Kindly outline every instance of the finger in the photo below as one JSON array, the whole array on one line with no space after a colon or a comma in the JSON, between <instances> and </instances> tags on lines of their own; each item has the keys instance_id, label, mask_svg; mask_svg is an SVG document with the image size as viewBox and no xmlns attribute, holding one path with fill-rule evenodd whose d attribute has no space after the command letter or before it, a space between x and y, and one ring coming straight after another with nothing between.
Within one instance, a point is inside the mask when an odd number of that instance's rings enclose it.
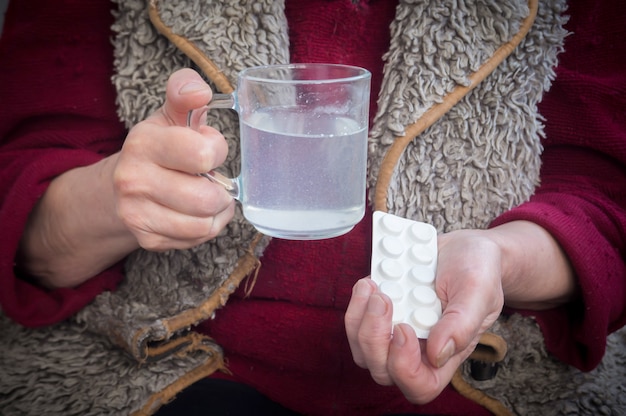
<instances>
[{"instance_id":1,"label":"finger","mask_svg":"<svg viewBox=\"0 0 626 416\"><path fill-rule=\"evenodd\" d=\"M154 202L176 212L193 217L206 218L216 215L231 205L233 198L223 187L199 176L192 176L175 171L158 170L148 180L147 187L159 190L150 196Z\"/></svg>"},{"instance_id":2,"label":"finger","mask_svg":"<svg viewBox=\"0 0 626 416\"><path fill-rule=\"evenodd\" d=\"M156 115L161 116L161 122L165 124L183 126L187 125L187 115L190 110L199 108L207 104L212 99L212 92L209 86L196 71L187 68L176 71L172 74L167 82L165 102Z\"/></svg>"},{"instance_id":3,"label":"finger","mask_svg":"<svg viewBox=\"0 0 626 416\"><path fill-rule=\"evenodd\" d=\"M369 277L358 280L353 289L351 298L345 314L344 320L347 336L354 360L356 364L363 368L366 368L366 362L358 340L358 333L361 325L362 319L366 311L369 298L377 290L376 285Z\"/></svg>"},{"instance_id":4,"label":"finger","mask_svg":"<svg viewBox=\"0 0 626 416\"><path fill-rule=\"evenodd\" d=\"M389 350L388 371L395 385L399 387L407 399L413 403L422 404L427 403L436 398L450 381L460 361L451 359L443 368L435 368L428 363L423 349L424 343L420 344L412 328L406 324L399 324L394 329L394 334Z\"/></svg>"},{"instance_id":5,"label":"finger","mask_svg":"<svg viewBox=\"0 0 626 416\"><path fill-rule=\"evenodd\" d=\"M171 126L164 127L157 124L148 122L149 123L140 123L131 129L124 144L123 153L125 159L128 155L139 160L146 160L151 163L165 168L193 174L209 171L221 165L228 155L228 146L222 134L209 126L204 126L199 132L185 127Z\"/></svg>"},{"instance_id":6,"label":"finger","mask_svg":"<svg viewBox=\"0 0 626 416\"><path fill-rule=\"evenodd\" d=\"M203 218L190 216L176 212L157 204L145 203L133 205L135 209L120 214L137 239L140 246L151 251L162 251L172 249L186 249L200 244L215 237L228 224L234 213L234 201L225 209L214 216Z\"/></svg>"},{"instance_id":7,"label":"finger","mask_svg":"<svg viewBox=\"0 0 626 416\"><path fill-rule=\"evenodd\" d=\"M372 377L377 383L384 385L390 385L392 382L387 371L387 364L389 345L391 340L392 324L392 307L391 300L384 294L377 292L370 297L357 335L357 339L365 360L366 366L369 370Z\"/></svg>"},{"instance_id":8,"label":"finger","mask_svg":"<svg viewBox=\"0 0 626 416\"><path fill-rule=\"evenodd\" d=\"M480 334L490 327L502 310L503 300L501 284L499 279L501 267L499 261L472 261L464 262L465 267L458 268L458 263L455 259L456 252L454 248L446 249L446 244L450 244L455 240L448 239L449 235L442 235L439 241L442 245L438 264L437 283L437 292L441 299L444 307L442 316L436 325L431 329L428 341L427 352L428 361L433 365L441 367L446 363L449 358L458 354L467 355L467 351L475 346ZM491 245L481 245L479 241L471 246L476 258L487 259L494 259L487 250L491 250Z\"/></svg>"},{"instance_id":9,"label":"finger","mask_svg":"<svg viewBox=\"0 0 626 416\"><path fill-rule=\"evenodd\" d=\"M430 364L436 367L443 367L450 359L461 355L461 359L465 359L476 345L479 336L496 318L498 314L489 314L485 309L485 300L483 296L475 296L469 295L465 297L457 297L449 301L439 321L430 331L427 348L427 358Z\"/></svg>"},{"instance_id":10,"label":"finger","mask_svg":"<svg viewBox=\"0 0 626 416\"><path fill-rule=\"evenodd\" d=\"M199 135L193 135L185 136L182 140L178 140L179 144L182 148L180 157L175 160L178 162L185 161L183 171L196 173L201 172L207 172L223 164L228 155L228 145L223 135L215 129L209 126L202 126L199 130ZM189 142L179 143L188 138ZM188 133L190 129L184 128L185 132Z\"/></svg>"},{"instance_id":11,"label":"finger","mask_svg":"<svg viewBox=\"0 0 626 416\"><path fill-rule=\"evenodd\" d=\"M232 197L225 191L223 187L215 184L199 176L192 175L174 170L164 169L156 165L146 165L142 167L126 167L115 172L114 181L120 203L135 204L139 200L144 199L179 213L191 216L203 218L215 215L225 209L232 202Z\"/></svg>"}]
</instances>

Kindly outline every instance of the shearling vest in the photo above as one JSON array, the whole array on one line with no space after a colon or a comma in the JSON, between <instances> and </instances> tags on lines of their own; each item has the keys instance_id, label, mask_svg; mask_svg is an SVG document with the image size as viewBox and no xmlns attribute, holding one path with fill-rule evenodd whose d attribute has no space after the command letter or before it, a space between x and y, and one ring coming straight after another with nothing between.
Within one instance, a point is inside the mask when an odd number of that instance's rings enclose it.
<instances>
[{"instance_id":1,"label":"shearling vest","mask_svg":"<svg viewBox=\"0 0 626 416\"><path fill-rule=\"evenodd\" d=\"M526 0L439 0L401 0L392 26L390 48L385 57L384 79L379 94L378 109L369 138L368 188L374 207L408 218L431 223L441 232L464 228L484 228L500 213L529 199L539 180L542 127L536 105L549 87L565 35L564 0L551 0L541 3L535 16ZM139 250L128 258L126 279L117 291L103 293L71 320L48 328L26 329L0 318L1 350L16 364L0 382L0 392L10 391L14 385L31 385L41 400L32 402L30 394L12 398L4 411L33 414L95 415L105 413L149 415L186 386L224 367L222 351L212 339L189 330L191 326L208 318L227 303L228 296L255 268L270 239L256 232L238 210L233 220L217 238L193 249L156 253ZM199 1L115 0L119 7L115 24L115 83L119 116L129 128L161 106L168 76L177 69L191 66L201 71L216 90L225 92L234 85L238 71L249 66L289 62L289 42L283 1ZM468 365L462 368L460 386L468 387L470 396L496 412L527 414L596 414L604 412L626 413L626 401L619 392L625 366L624 332L610 337L606 359L596 371L585 375L556 361L545 350L541 334L532 319L515 316L500 319L491 330L507 341L508 351L495 378L485 381L472 380ZM230 151L223 173L236 175L238 164L238 125L235 113L208 114L208 123L225 134ZM525 22L533 26L479 83L474 75L522 30ZM458 93L458 99L431 121L425 122L436 108ZM180 47L191 43L197 55Z\"/></svg>"}]
</instances>

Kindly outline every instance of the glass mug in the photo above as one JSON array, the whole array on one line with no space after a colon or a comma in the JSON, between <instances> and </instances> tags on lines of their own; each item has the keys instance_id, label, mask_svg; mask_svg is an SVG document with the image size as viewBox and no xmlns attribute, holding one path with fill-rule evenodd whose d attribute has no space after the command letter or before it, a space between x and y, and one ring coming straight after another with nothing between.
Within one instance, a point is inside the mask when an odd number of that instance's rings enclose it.
<instances>
[{"instance_id":1,"label":"glass mug","mask_svg":"<svg viewBox=\"0 0 626 416\"><path fill-rule=\"evenodd\" d=\"M196 129L207 110L215 108L234 109L239 114L241 160L240 175L235 178L228 178L215 171L199 174L225 187L242 204L243 214L252 225L263 234L284 239L303 240L331 238L347 233L364 217L370 84L371 74L363 68L334 64L288 64L251 67L239 73L236 90L231 94L215 94L208 105L190 112L187 125Z\"/></svg>"}]
</instances>

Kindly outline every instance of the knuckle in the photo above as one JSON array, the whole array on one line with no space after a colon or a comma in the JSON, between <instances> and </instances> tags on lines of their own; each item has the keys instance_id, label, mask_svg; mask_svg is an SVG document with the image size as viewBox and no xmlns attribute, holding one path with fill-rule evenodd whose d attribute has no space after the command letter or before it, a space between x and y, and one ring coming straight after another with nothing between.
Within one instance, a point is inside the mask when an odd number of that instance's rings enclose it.
<instances>
[{"instance_id":1,"label":"knuckle","mask_svg":"<svg viewBox=\"0 0 626 416\"><path fill-rule=\"evenodd\" d=\"M116 169L113 174L113 183L116 193L120 196L125 196L133 194L136 186L136 180L134 176L130 170L122 169Z\"/></svg>"},{"instance_id":2,"label":"knuckle","mask_svg":"<svg viewBox=\"0 0 626 416\"><path fill-rule=\"evenodd\" d=\"M191 234L188 236L188 240L199 241L210 239L214 238L219 232L216 226L216 222L214 217L209 217L200 222L194 229L190 230Z\"/></svg>"},{"instance_id":3,"label":"knuckle","mask_svg":"<svg viewBox=\"0 0 626 416\"><path fill-rule=\"evenodd\" d=\"M218 191L221 191L215 184L203 182L205 183L200 183L200 187L194 192L192 192L193 203L199 210L202 213L206 216L213 216L219 212L220 203ZM195 183L201 182L199 181Z\"/></svg>"},{"instance_id":4,"label":"knuckle","mask_svg":"<svg viewBox=\"0 0 626 416\"><path fill-rule=\"evenodd\" d=\"M197 245L207 240L215 237L219 232L215 224L215 217L208 217L206 218L195 218L187 220L185 222L174 227L177 233L177 239L185 244L187 248Z\"/></svg>"},{"instance_id":5,"label":"knuckle","mask_svg":"<svg viewBox=\"0 0 626 416\"><path fill-rule=\"evenodd\" d=\"M130 129L128 133L124 142L123 147L125 151L141 151L144 147L144 141L148 140L153 134L151 133L152 127L147 122L143 121L137 124Z\"/></svg>"},{"instance_id":6,"label":"knuckle","mask_svg":"<svg viewBox=\"0 0 626 416\"><path fill-rule=\"evenodd\" d=\"M370 370L370 374L373 380L378 384L384 386L389 386L394 384L393 381L387 372L379 370Z\"/></svg>"},{"instance_id":7,"label":"knuckle","mask_svg":"<svg viewBox=\"0 0 626 416\"><path fill-rule=\"evenodd\" d=\"M140 246L144 249L148 251L159 252L164 250L164 249L158 240L154 238L139 238L138 241Z\"/></svg>"},{"instance_id":8,"label":"knuckle","mask_svg":"<svg viewBox=\"0 0 626 416\"><path fill-rule=\"evenodd\" d=\"M437 378L430 382L422 382L416 374L411 377L406 377L401 381L397 383L403 394L408 401L415 404L426 404L432 401L438 396L448 383L444 383L441 379Z\"/></svg>"},{"instance_id":9,"label":"knuckle","mask_svg":"<svg viewBox=\"0 0 626 416\"><path fill-rule=\"evenodd\" d=\"M359 331L357 335L357 339L360 345L364 346L369 347L376 345L379 341L379 337L363 331Z\"/></svg>"},{"instance_id":10,"label":"knuckle","mask_svg":"<svg viewBox=\"0 0 626 416\"><path fill-rule=\"evenodd\" d=\"M205 144L199 148L196 154L197 162L198 165L203 172L208 171L216 167L216 153L212 146Z\"/></svg>"},{"instance_id":11,"label":"knuckle","mask_svg":"<svg viewBox=\"0 0 626 416\"><path fill-rule=\"evenodd\" d=\"M127 229L131 231L135 236L138 242L143 246L142 241L146 240L146 234L148 234L145 230L144 232L145 227L143 223L142 215L138 214L136 210L131 209L127 208L127 204L121 204L118 208L118 216Z\"/></svg>"},{"instance_id":12,"label":"knuckle","mask_svg":"<svg viewBox=\"0 0 626 416\"><path fill-rule=\"evenodd\" d=\"M410 393L404 395L409 402L420 405L426 404L430 402L436 398L438 394L438 392L425 391L427 392L422 392L418 394Z\"/></svg>"},{"instance_id":13,"label":"knuckle","mask_svg":"<svg viewBox=\"0 0 626 416\"><path fill-rule=\"evenodd\" d=\"M344 325L347 330L351 330L351 331L359 327L361 321L361 317L355 312L354 311L351 304L348 307L344 316Z\"/></svg>"},{"instance_id":14,"label":"knuckle","mask_svg":"<svg viewBox=\"0 0 626 416\"><path fill-rule=\"evenodd\" d=\"M391 338L391 333L381 331L380 328L376 328L373 330L364 330L362 327L357 334L357 339L360 344L367 347L376 348L382 348L388 346L389 342Z\"/></svg>"},{"instance_id":15,"label":"knuckle","mask_svg":"<svg viewBox=\"0 0 626 416\"><path fill-rule=\"evenodd\" d=\"M205 216L217 217L222 216L226 218L231 218L234 213L234 206L232 197L228 195L221 185L211 183L207 184L203 184L203 191L196 193L198 199L196 201L198 207L200 207Z\"/></svg>"},{"instance_id":16,"label":"knuckle","mask_svg":"<svg viewBox=\"0 0 626 416\"><path fill-rule=\"evenodd\" d=\"M112 177L113 187L119 198L122 197L140 193L145 185L145 180L142 180L139 169L132 167L136 164L125 156L121 156L113 172Z\"/></svg>"},{"instance_id":17,"label":"knuckle","mask_svg":"<svg viewBox=\"0 0 626 416\"><path fill-rule=\"evenodd\" d=\"M353 354L353 360L357 366L363 369L367 369L367 364L363 357L358 356L360 357L358 357Z\"/></svg>"}]
</instances>

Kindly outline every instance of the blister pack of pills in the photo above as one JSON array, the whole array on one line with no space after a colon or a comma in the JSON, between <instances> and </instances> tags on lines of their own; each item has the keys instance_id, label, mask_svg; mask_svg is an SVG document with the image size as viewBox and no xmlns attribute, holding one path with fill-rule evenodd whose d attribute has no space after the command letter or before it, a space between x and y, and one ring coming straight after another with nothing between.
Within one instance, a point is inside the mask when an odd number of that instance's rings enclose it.
<instances>
[{"instance_id":1,"label":"blister pack of pills","mask_svg":"<svg viewBox=\"0 0 626 416\"><path fill-rule=\"evenodd\" d=\"M391 214L375 211L373 217L373 237L371 277L378 285L381 291L390 297L393 303L393 324L404 323L411 325L419 338L428 338L430 330L440 318L442 313L441 303L435 292L435 281L437 262L437 231L432 225L407 219Z\"/></svg>"}]
</instances>

